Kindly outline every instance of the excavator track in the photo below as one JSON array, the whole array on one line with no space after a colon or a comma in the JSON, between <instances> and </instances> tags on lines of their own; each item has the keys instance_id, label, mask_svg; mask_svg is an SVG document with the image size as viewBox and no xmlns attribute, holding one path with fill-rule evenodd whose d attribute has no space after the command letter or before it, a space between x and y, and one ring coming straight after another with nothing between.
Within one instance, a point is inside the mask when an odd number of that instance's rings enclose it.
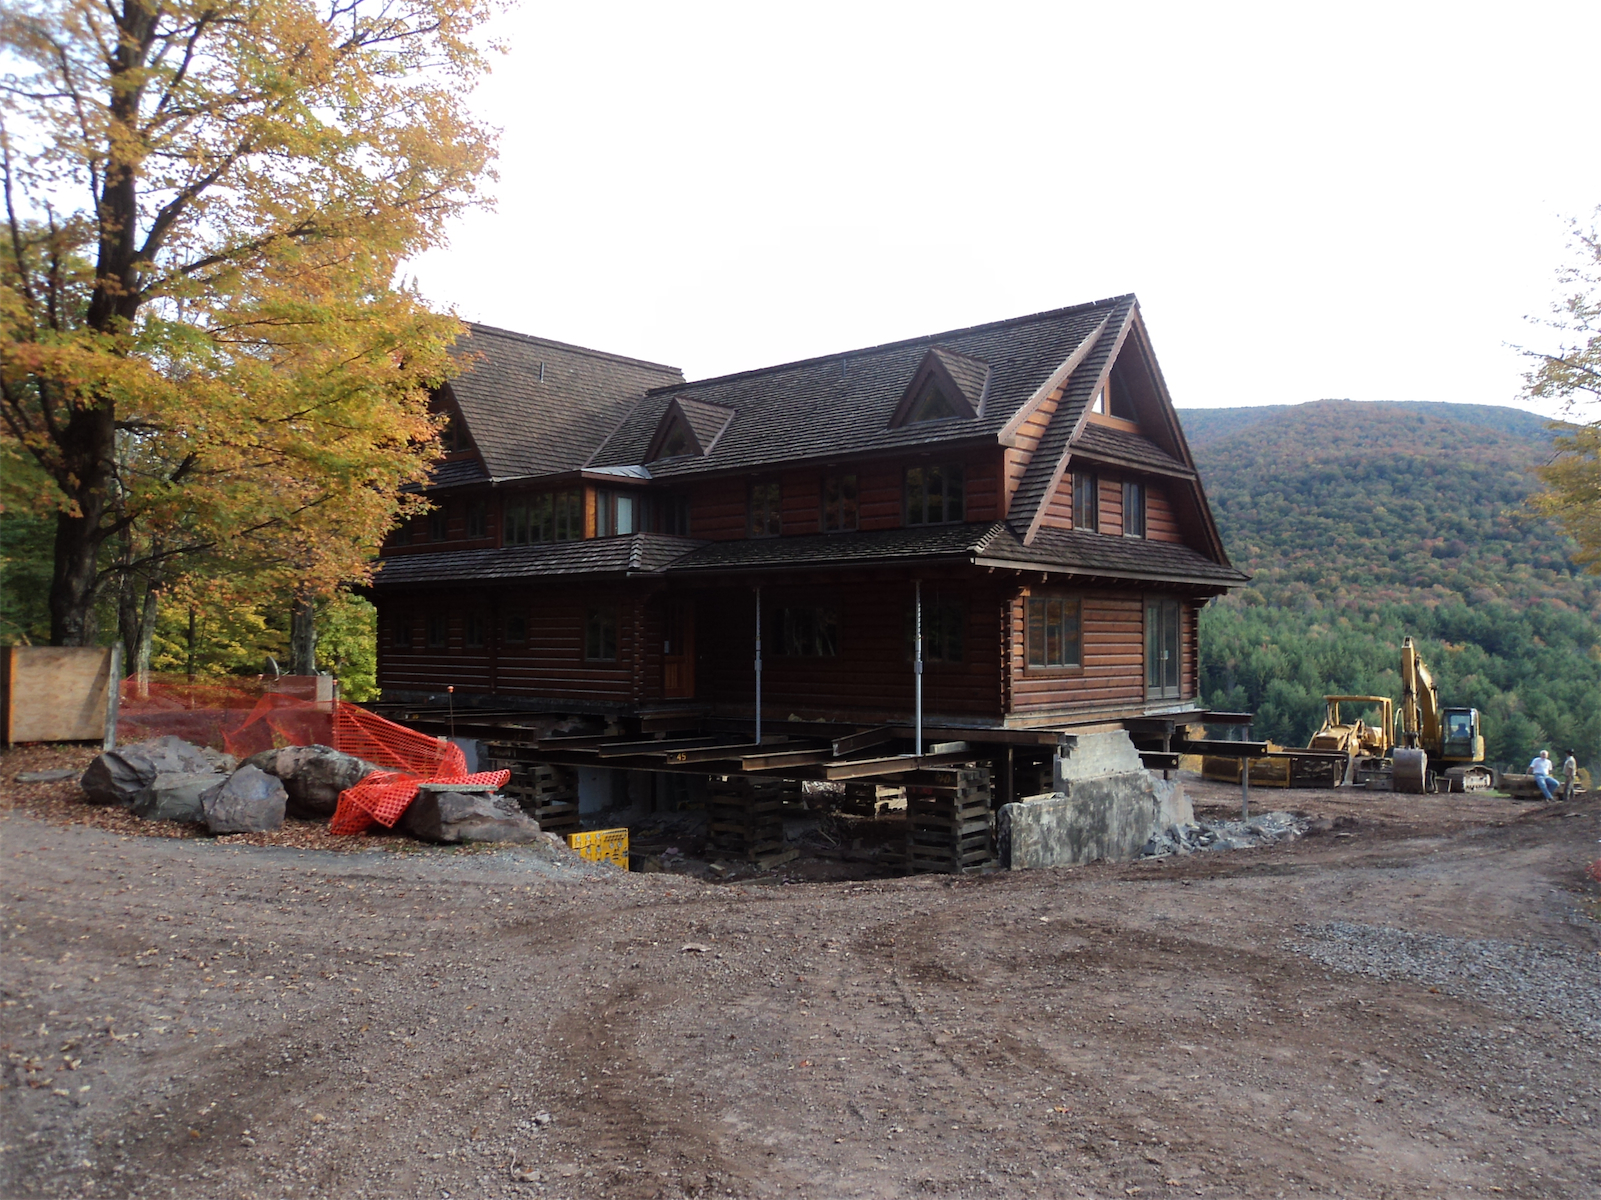
<instances>
[{"instance_id":1,"label":"excavator track","mask_svg":"<svg viewBox=\"0 0 1601 1200\"><path fill-rule=\"evenodd\" d=\"M1448 768L1440 778L1448 785L1446 790L1455 793L1488 790L1494 787L1496 782L1495 773L1491 768L1480 765L1472 765Z\"/></svg>"}]
</instances>

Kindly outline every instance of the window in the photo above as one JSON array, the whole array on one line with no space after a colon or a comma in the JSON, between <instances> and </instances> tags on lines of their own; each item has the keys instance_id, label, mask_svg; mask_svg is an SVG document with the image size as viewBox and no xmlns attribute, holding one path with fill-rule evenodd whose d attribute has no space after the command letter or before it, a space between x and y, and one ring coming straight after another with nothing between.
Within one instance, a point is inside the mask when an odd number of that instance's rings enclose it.
<instances>
[{"instance_id":1,"label":"window","mask_svg":"<svg viewBox=\"0 0 1601 1200\"><path fill-rule=\"evenodd\" d=\"M442 614L431 614L427 619L427 645L431 648L442 648L448 645L448 619Z\"/></svg>"},{"instance_id":2,"label":"window","mask_svg":"<svg viewBox=\"0 0 1601 1200\"><path fill-rule=\"evenodd\" d=\"M831 474L824 477L822 490L823 516L823 529L829 532L854 530L858 528L857 478L855 474Z\"/></svg>"},{"instance_id":3,"label":"window","mask_svg":"<svg viewBox=\"0 0 1601 1200\"><path fill-rule=\"evenodd\" d=\"M639 499L631 493L598 491L596 509L596 536L626 535L637 532Z\"/></svg>"},{"instance_id":4,"label":"window","mask_svg":"<svg viewBox=\"0 0 1601 1200\"><path fill-rule=\"evenodd\" d=\"M961 522L964 518L964 469L959 463L908 468L906 475L905 499L906 525L925 525Z\"/></svg>"},{"instance_id":5,"label":"window","mask_svg":"<svg viewBox=\"0 0 1601 1200\"><path fill-rule=\"evenodd\" d=\"M968 415L944 393L936 377L930 376L921 389L911 408L907 423L914 423Z\"/></svg>"},{"instance_id":6,"label":"window","mask_svg":"<svg viewBox=\"0 0 1601 1200\"><path fill-rule=\"evenodd\" d=\"M392 628L392 646L398 650L410 650L413 646L413 619L408 615L395 618Z\"/></svg>"},{"instance_id":7,"label":"window","mask_svg":"<svg viewBox=\"0 0 1601 1200\"><path fill-rule=\"evenodd\" d=\"M1177 600L1148 600L1146 606L1146 661L1148 698L1157 699L1179 698L1181 689L1181 620L1180 605Z\"/></svg>"},{"instance_id":8,"label":"window","mask_svg":"<svg viewBox=\"0 0 1601 1200\"><path fill-rule=\"evenodd\" d=\"M965 606L962 600L936 594L932 597L925 595L922 608L923 634L922 658L926 662L961 663L964 656L966 619ZM907 659L915 659L916 604L907 610L906 627Z\"/></svg>"},{"instance_id":9,"label":"window","mask_svg":"<svg viewBox=\"0 0 1601 1200\"><path fill-rule=\"evenodd\" d=\"M428 518L429 537L431 541L438 542L448 540L448 516L446 508L441 505L433 508L430 512Z\"/></svg>"},{"instance_id":10,"label":"window","mask_svg":"<svg viewBox=\"0 0 1601 1200\"><path fill-rule=\"evenodd\" d=\"M464 644L467 648L480 649L484 647L484 623L482 617L476 614L470 614L465 617L464 624Z\"/></svg>"},{"instance_id":11,"label":"window","mask_svg":"<svg viewBox=\"0 0 1601 1200\"><path fill-rule=\"evenodd\" d=\"M538 543L581 539L584 535L583 494L581 488L566 491L540 494L508 501L505 514L505 543L509 545Z\"/></svg>"},{"instance_id":12,"label":"window","mask_svg":"<svg viewBox=\"0 0 1601 1200\"><path fill-rule=\"evenodd\" d=\"M465 533L468 538L482 538L486 536L487 525L486 512L486 503L482 500L477 500L468 503L466 510Z\"/></svg>"},{"instance_id":13,"label":"window","mask_svg":"<svg viewBox=\"0 0 1601 1200\"><path fill-rule=\"evenodd\" d=\"M1026 616L1027 665L1034 668L1081 667L1081 607L1079 599L1056 596L1032 596L1027 599Z\"/></svg>"},{"instance_id":14,"label":"window","mask_svg":"<svg viewBox=\"0 0 1601 1200\"><path fill-rule=\"evenodd\" d=\"M617 657L617 626L616 609L611 607L591 608L587 615L585 629L585 660L590 661L615 661Z\"/></svg>"},{"instance_id":15,"label":"window","mask_svg":"<svg viewBox=\"0 0 1601 1200\"><path fill-rule=\"evenodd\" d=\"M654 498L650 502L652 506L651 526L659 533L678 536L690 536L690 523L689 506L686 498L680 494L670 494Z\"/></svg>"},{"instance_id":16,"label":"window","mask_svg":"<svg viewBox=\"0 0 1601 1200\"><path fill-rule=\"evenodd\" d=\"M1073 473L1073 528L1094 532L1099 530L1099 479L1094 473L1077 472Z\"/></svg>"},{"instance_id":17,"label":"window","mask_svg":"<svg viewBox=\"0 0 1601 1200\"><path fill-rule=\"evenodd\" d=\"M448 454L469 450L473 447L463 424L455 413L447 414L447 422L441 436L443 447Z\"/></svg>"},{"instance_id":18,"label":"window","mask_svg":"<svg viewBox=\"0 0 1601 1200\"><path fill-rule=\"evenodd\" d=\"M749 514L749 534L753 537L778 536L781 532L781 489L778 480L753 482L750 491Z\"/></svg>"},{"instance_id":19,"label":"window","mask_svg":"<svg viewBox=\"0 0 1601 1200\"><path fill-rule=\"evenodd\" d=\"M1141 482L1129 480L1123 483L1123 535L1129 537L1144 538L1146 530L1146 496L1145 485Z\"/></svg>"},{"instance_id":20,"label":"window","mask_svg":"<svg viewBox=\"0 0 1601 1200\"><path fill-rule=\"evenodd\" d=\"M506 617L504 623L504 639L507 644L518 645L526 643L527 637L527 624L526 617L521 614L513 614Z\"/></svg>"},{"instance_id":21,"label":"window","mask_svg":"<svg viewBox=\"0 0 1601 1200\"><path fill-rule=\"evenodd\" d=\"M778 653L783 656L800 657L836 657L838 653L838 614L836 608L783 608L780 613L780 636L778 640Z\"/></svg>"}]
</instances>

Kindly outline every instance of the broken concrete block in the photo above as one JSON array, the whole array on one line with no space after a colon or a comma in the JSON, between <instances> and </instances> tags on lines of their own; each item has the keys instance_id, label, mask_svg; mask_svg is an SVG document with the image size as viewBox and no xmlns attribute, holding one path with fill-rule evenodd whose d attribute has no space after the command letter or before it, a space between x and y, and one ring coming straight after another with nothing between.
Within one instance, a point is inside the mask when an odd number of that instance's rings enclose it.
<instances>
[{"instance_id":1,"label":"broken concrete block","mask_svg":"<svg viewBox=\"0 0 1601 1200\"><path fill-rule=\"evenodd\" d=\"M232 769L233 758L192 744L171 734L144 742L132 744L99 754L82 775L80 784L91 803L127 805L160 774L218 773Z\"/></svg>"},{"instance_id":2,"label":"broken concrete block","mask_svg":"<svg viewBox=\"0 0 1601 1200\"><path fill-rule=\"evenodd\" d=\"M206 820L202 800L206 792L223 784L227 777L214 772L186 773L162 772L133 799L131 812L142 819L202 823Z\"/></svg>"},{"instance_id":3,"label":"broken concrete block","mask_svg":"<svg viewBox=\"0 0 1601 1200\"><path fill-rule=\"evenodd\" d=\"M265 751L251 757L246 763L280 779L284 784L288 798L287 815L303 818L324 818L333 816L341 792L354 785L367 775L383 768L324 745L286 747Z\"/></svg>"},{"instance_id":4,"label":"broken concrete block","mask_svg":"<svg viewBox=\"0 0 1601 1200\"><path fill-rule=\"evenodd\" d=\"M505 796L421 790L406 811L398 825L402 831L424 840L446 843L473 842L534 842L543 838L538 822L524 815L515 801Z\"/></svg>"},{"instance_id":5,"label":"broken concrete block","mask_svg":"<svg viewBox=\"0 0 1601 1200\"><path fill-rule=\"evenodd\" d=\"M213 833L262 832L281 828L285 814L287 795L281 780L253 766L245 765L237 770L222 783L208 790L201 798L206 823Z\"/></svg>"}]
</instances>

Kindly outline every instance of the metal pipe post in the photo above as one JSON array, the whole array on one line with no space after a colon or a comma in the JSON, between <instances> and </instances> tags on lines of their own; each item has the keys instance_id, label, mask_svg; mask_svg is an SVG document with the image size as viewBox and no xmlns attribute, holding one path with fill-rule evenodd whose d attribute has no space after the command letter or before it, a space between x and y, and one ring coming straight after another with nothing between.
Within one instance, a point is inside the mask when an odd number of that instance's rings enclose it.
<instances>
[{"instance_id":1,"label":"metal pipe post","mask_svg":"<svg viewBox=\"0 0 1601 1200\"><path fill-rule=\"evenodd\" d=\"M762 744L762 684L761 589L758 585L755 590L755 657L754 661L755 679L755 723L754 740L758 746Z\"/></svg>"},{"instance_id":2,"label":"metal pipe post","mask_svg":"<svg viewBox=\"0 0 1601 1200\"><path fill-rule=\"evenodd\" d=\"M1248 821L1250 816L1249 807L1249 776L1250 758L1241 757L1242 769L1241 781L1242 785L1242 821ZM1245 726L1245 741L1251 741L1251 727L1249 722Z\"/></svg>"},{"instance_id":3,"label":"metal pipe post","mask_svg":"<svg viewBox=\"0 0 1601 1200\"><path fill-rule=\"evenodd\" d=\"M921 589L920 580L915 582L914 679L915 705L915 754L920 758L923 754L923 649L922 626Z\"/></svg>"}]
</instances>

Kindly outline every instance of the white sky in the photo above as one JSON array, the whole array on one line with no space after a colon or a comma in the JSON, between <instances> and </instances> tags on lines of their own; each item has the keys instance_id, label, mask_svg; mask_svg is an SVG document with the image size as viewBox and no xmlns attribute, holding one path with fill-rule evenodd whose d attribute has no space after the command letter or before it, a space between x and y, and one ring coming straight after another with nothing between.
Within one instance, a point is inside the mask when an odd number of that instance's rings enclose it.
<instances>
[{"instance_id":1,"label":"white sky","mask_svg":"<svg viewBox=\"0 0 1601 1200\"><path fill-rule=\"evenodd\" d=\"M411 265L426 295L472 320L681 366L692 380L1136 291L1179 407L1298 402L1326 397L1516 404L1524 364L1508 343L1550 344L1525 318L1547 313L1566 252L1567 217L1587 217L1601 200L1594 48L1601 36L1601 3L1345 4L524 3L495 27L511 48L477 98L477 110L503 130L496 211L463 220L450 246Z\"/></svg>"}]
</instances>

